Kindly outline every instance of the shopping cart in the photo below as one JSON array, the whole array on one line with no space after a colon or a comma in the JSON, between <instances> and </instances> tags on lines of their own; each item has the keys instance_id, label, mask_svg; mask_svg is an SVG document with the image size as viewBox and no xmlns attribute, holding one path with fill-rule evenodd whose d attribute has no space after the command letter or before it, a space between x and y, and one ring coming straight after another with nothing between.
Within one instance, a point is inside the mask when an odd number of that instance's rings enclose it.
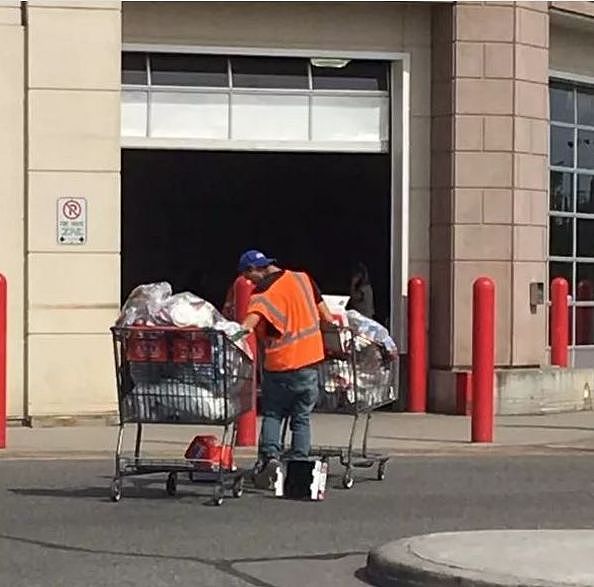
<instances>
[{"instance_id":1,"label":"shopping cart","mask_svg":"<svg viewBox=\"0 0 594 587\"><path fill-rule=\"evenodd\" d=\"M191 481L214 484L213 502L220 506L228 489L236 498L243 494L243 474L230 461L236 438L236 425L238 417L252 408L253 360L222 332L209 329L162 327L112 327L120 422L115 457L115 473L111 486L111 498L116 503L122 497L123 477L167 473L166 492L175 496L179 474L187 474ZM143 424L209 425L223 427L223 432L218 461L195 458L183 459L149 458L141 456ZM125 424L136 424L136 436L134 456L124 456L122 452Z\"/></svg>"},{"instance_id":2,"label":"shopping cart","mask_svg":"<svg viewBox=\"0 0 594 587\"><path fill-rule=\"evenodd\" d=\"M323 328L326 359L319 366L319 397L314 411L335 414L344 414L353 416L347 444L342 446L313 446L310 455L326 462L333 458L338 459L345 470L342 479L343 488L350 489L354 484L354 469L377 467L377 480L383 480L389 459L388 455L382 453L368 451L368 439L373 411L394 402L398 397L398 376L399 362L397 356L387 352L384 347L347 327L328 325ZM364 422L360 450L354 447L356 434L362 419ZM286 419L283 424L282 443L284 445L290 420Z\"/></svg>"}]
</instances>

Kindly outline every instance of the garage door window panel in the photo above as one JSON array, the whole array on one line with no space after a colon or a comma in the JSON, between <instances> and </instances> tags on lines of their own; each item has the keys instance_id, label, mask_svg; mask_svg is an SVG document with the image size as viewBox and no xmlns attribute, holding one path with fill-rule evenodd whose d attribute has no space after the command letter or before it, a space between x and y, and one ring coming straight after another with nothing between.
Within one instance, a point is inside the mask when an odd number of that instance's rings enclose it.
<instances>
[{"instance_id":1,"label":"garage door window panel","mask_svg":"<svg viewBox=\"0 0 594 587\"><path fill-rule=\"evenodd\" d=\"M231 149L234 141L251 142L251 148L270 148L270 141L300 148L310 145L314 150L364 149L370 151L386 151L389 143L389 120L388 63L376 61L350 61L342 68L315 67L309 59L251 57L162 53L123 53L122 136L165 139L228 141Z\"/></svg>"},{"instance_id":2,"label":"garage door window panel","mask_svg":"<svg viewBox=\"0 0 594 587\"><path fill-rule=\"evenodd\" d=\"M305 90L309 89L309 80L306 60L300 59L273 59L253 57L236 57L231 59L232 79L232 87L238 88L283 89L300 89Z\"/></svg>"},{"instance_id":3,"label":"garage door window panel","mask_svg":"<svg viewBox=\"0 0 594 587\"><path fill-rule=\"evenodd\" d=\"M151 84L155 86L174 86L207 87L226 88L229 84L227 59L225 57L192 55L166 54L157 54L150 56Z\"/></svg>"},{"instance_id":4,"label":"garage door window panel","mask_svg":"<svg viewBox=\"0 0 594 587\"><path fill-rule=\"evenodd\" d=\"M238 94L233 96L232 111L232 139L243 140L287 140L308 141L308 96L290 95L248 94Z\"/></svg>"},{"instance_id":5,"label":"garage door window panel","mask_svg":"<svg viewBox=\"0 0 594 587\"><path fill-rule=\"evenodd\" d=\"M121 98L121 125L123 136L140 137L145 137L147 132L147 101L148 93L140 91L122 91Z\"/></svg>"},{"instance_id":6,"label":"garage door window panel","mask_svg":"<svg viewBox=\"0 0 594 587\"><path fill-rule=\"evenodd\" d=\"M383 98L328 96L314 96L312 103L312 140L331 141L375 141L388 140L388 100Z\"/></svg>"},{"instance_id":7,"label":"garage door window panel","mask_svg":"<svg viewBox=\"0 0 594 587\"><path fill-rule=\"evenodd\" d=\"M182 92L159 92L153 91L151 95L151 110L150 133L152 137L163 138L190 138L213 139L226 139L228 134L228 94Z\"/></svg>"}]
</instances>

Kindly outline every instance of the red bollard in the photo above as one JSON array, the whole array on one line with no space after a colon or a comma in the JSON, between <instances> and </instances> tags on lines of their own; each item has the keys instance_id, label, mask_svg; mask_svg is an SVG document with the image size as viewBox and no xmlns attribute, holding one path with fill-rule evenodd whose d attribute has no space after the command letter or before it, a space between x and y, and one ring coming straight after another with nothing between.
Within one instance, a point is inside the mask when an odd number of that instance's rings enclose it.
<instances>
[{"instance_id":1,"label":"red bollard","mask_svg":"<svg viewBox=\"0 0 594 587\"><path fill-rule=\"evenodd\" d=\"M495 324L495 284L490 278L480 277L474 282L473 291L473 316L472 325L473 329L472 348L472 384L473 388L472 423L472 442L489 443L493 441L493 394L494 372Z\"/></svg>"},{"instance_id":2,"label":"red bollard","mask_svg":"<svg viewBox=\"0 0 594 587\"><path fill-rule=\"evenodd\" d=\"M254 359L254 364L252 388L252 409L241 416L238 421L237 436L237 446L255 446L257 438L256 413L256 375L257 347L255 336L253 334L248 337L248 343L252 351ZM250 297L254 288L254 284L240 275L234 282L233 289L235 320L241 322L246 318Z\"/></svg>"},{"instance_id":3,"label":"red bollard","mask_svg":"<svg viewBox=\"0 0 594 587\"><path fill-rule=\"evenodd\" d=\"M7 360L7 282L4 276L0 273L0 449L6 448L6 422L7 392L6 388Z\"/></svg>"},{"instance_id":4,"label":"red bollard","mask_svg":"<svg viewBox=\"0 0 594 587\"><path fill-rule=\"evenodd\" d=\"M569 288L567 280L561 277L556 277L551 284L551 312L550 316L551 344L551 364L562 367L568 367L569 320L568 301L568 296Z\"/></svg>"},{"instance_id":5,"label":"red bollard","mask_svg":"<svg viewBox=\"0 0 594 587\"><path fill-rule=\"evenodd\" d=\"M427 395L427 343L425 302L426 304L426 288L425 281L419 277L414 277L409 280L408 287L408 412L426 413Z\"/></svg>"}]
</instances>

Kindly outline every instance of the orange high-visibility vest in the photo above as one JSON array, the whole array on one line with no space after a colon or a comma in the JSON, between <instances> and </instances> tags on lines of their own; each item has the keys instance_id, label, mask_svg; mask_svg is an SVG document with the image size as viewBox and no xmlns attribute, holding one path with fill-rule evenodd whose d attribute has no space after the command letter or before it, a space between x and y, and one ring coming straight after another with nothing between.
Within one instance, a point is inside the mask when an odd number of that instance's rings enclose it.
<instances>
[{"instance_id":1,"label":"orange high-visibility vest","mask_svg":"<svg viewBox=\"0 0 594 587\"><path fill-rule=\"evenodd\" d=\"M266 341L264 367L267 371L289 371L315 364L323 360L324 356L323 340L320 328L320 319L309 277L303 273L285 271L283 275L263 293L255 294L251 297L248 312L260 314L279 332L280 338L268 337Z\"/></svg>"}]
</instances>

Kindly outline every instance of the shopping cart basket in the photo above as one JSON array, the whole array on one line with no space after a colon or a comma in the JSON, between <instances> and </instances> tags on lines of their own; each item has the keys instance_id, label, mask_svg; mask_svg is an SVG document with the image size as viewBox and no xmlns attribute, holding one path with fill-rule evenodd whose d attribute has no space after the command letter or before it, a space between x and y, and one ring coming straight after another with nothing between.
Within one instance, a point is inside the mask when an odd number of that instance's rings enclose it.
<instances>
[{"instance_id":1,"label":"shopping cart basket","mask_svg":"<svg viewBox=\"0 0 594 587\"><path fill-rule=\"evenodd\" d=\"M347 444L343 446L313 446L309 455L328 461L332 458L337 458L345 469L342 479L343 488L349 489L354 485L354 468L370 468L377 465L377 479L383 481L389 459L388 455L376 452L370 452L367 445L373 411L394 402L398 397L398 376L399 362L397 356L387 352L384 347L347 327L326 325L323 329L326 359L319 365L319 396L314 412L351 415L353 417ZM363 418L364 422L360 449L354 448L356 433ZM289 421L284 420L282 436L284 446Z\"/></svg>"},{"instance_id":2,"label":"shopping cart basket","mask_svg":"<svg viewBox=\"0 0 594 587\"><path fill-rule=\"evenodd\" d=\"M228 462L235 444L237 418L252 408L253 360L222 332L209 329L162 327L112 327L120 423L115 456L115 473L111 487L111 499L116 502L122 497L123 477L163 473L168 473L166 490L169 495L176 495L178 474L187 474L192 481L214 483L213 502L221 506L226 490L230 489L235 498L243 494L243 474ZM147 458L141 456L143 424L209 425L223 427L220 455L218 462L195 459L181 459ZM136 438L133 458L122 455L124 428L126 424L136 424Z\"/></svg>"}]
</instances>

